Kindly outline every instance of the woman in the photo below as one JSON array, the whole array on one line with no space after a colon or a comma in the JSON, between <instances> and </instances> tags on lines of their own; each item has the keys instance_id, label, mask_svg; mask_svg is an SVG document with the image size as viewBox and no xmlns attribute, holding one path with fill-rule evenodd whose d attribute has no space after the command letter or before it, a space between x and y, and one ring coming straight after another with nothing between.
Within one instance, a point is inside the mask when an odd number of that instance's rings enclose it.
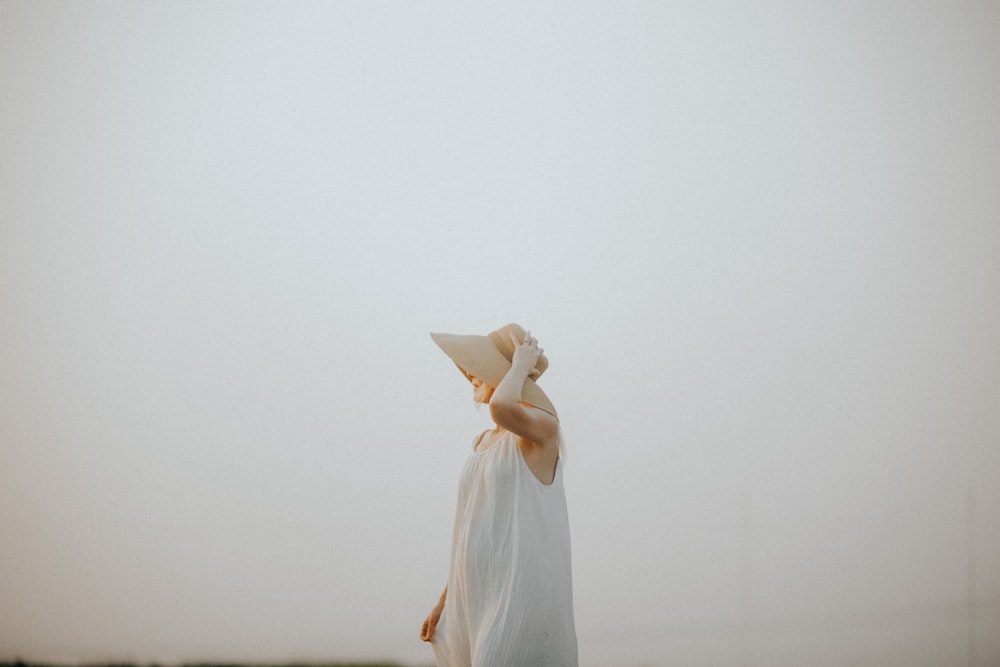
<instances>
[{"instance_id":1,"label":"woman","mask_svg":"<svg viewBox=\"0 0 1000 667\"><path fill-rule=\"evenodd\" d=\"M556 410L535 381L549 365L535 339L515 323L483 336L432 334L433 339L473 384L475 402L487 403L496 428L479 435L461 475L451 555L450 579L440 600L423 624L420 638L433 644L438 667L576 667L578 660L572 601L569 525L560 462L561 438Z\"/></svg>"}]
</instances>

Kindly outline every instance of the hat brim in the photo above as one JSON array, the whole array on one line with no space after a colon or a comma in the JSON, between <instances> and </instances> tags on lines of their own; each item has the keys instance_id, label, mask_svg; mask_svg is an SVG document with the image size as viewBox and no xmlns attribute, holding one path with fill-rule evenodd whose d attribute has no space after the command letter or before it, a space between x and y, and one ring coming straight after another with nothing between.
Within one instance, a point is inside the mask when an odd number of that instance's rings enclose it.
<instances>
[{"instance_id":1,"label":"hat brim","mask_svg":"<svg viewBox=\"0 0 1000 667\"><path fill-rule=\"evenodd\" d=\"M497 348L487 336L438 333L431 333L432 339L460 369L478 378L495 389L511 367L511 363ZM555 408L545 393L531 378L527 378L522 388L520 401L538 408L558 418Z\"/></svg>"}]
</instances>

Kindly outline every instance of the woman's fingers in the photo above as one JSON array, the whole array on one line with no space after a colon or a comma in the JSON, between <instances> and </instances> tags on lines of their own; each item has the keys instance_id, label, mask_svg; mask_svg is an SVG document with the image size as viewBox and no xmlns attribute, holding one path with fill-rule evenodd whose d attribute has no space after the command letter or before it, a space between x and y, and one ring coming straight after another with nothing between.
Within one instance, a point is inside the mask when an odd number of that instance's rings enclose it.
<instances>
[{"instance_id":1,"label":"woman's fingers","mask_svg":"<svg viewBox=\"0 0 1000 667\"><path fill-rule=\"evenodd\" d=\"M435 624L430 621L425 621L421 633L421 639L424 641L431 641L435 633L436 622Z\"/></svg>"},{"instance_id":2,"label":"woman's fingers","mask_svg":"<svg viewBox=\"0 0 1000 667\"><path fill-rule=\"evenodd\" d=\"M543 354L544 350L538 346L538 341L531 336L530 332L526 332L523 341L519 341L512 332L509 334L514 345L515 357L521 358L524 357L532 364L537 363L537 359ZM540 374L536 369L529 373L529 378L536 379Z\"/></svg>"},{"instance_id":3,"label":"woman's fingers","mask_svg":"<svg viewBox=\"0 0 1000 667\"><path fill-rule=\"evenodd\" d=\"M515 348L522 345L527 346L537 346L538 342L535 338L531 336L530 332L526 332L523 341L519 341L516 336L512 333L509 334L511 339L515 346Z\"/></svg>"},{"instance_id":4,"label":"woman's fingers","mask_svg":"<svg viewBox=\"0 0 1000 667\"><path fill-rule=\"evenodd\" d=\"M440 617L440 612L436 609L426 618L421 628L420 637L422 641L432 641L435 634L436 626Z\"/></svg>"}]
</instances>

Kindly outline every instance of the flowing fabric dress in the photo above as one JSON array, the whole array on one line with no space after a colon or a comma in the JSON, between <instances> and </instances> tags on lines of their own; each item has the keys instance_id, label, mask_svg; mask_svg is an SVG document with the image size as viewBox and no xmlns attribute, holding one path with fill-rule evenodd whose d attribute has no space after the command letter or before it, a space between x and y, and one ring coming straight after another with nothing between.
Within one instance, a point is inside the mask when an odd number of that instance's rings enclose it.
<instances>
[{"instance_id":1,"label":"flowing fabric dress","mask_svg":"<svg viewBox=\"0 0 1000 667\"><path fill-rule=\"evenodd\" d=\"M552 484L544 485L529 469L514 434L505 430L485 452L473 451L461 474L453 538L448 589L444 609L432 643L438 667L578 667L578 657L573 610L569 524L560 460Z\"/></svg>"}]
</instances>

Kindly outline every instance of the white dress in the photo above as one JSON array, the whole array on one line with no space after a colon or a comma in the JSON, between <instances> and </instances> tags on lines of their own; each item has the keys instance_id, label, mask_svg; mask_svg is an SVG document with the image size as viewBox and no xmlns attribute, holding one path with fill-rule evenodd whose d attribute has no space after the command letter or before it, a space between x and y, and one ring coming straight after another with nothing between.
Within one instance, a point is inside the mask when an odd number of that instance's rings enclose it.
<instances>
[{"instance_id":1,"label":"white dress","mask_svg":"<svg viewBox=\"0 0 1000 667\"><path fill-rule=\"evenodd\" d=\"M488 450L472 453L461 474L453 539L448 587L444 609L432 642L438 667L577 667L578 659L573 610L569 524L560 460L552 483L546 486L534 476L523 457L515 434L505 430Z\"/></svg>"}]
</instances>

